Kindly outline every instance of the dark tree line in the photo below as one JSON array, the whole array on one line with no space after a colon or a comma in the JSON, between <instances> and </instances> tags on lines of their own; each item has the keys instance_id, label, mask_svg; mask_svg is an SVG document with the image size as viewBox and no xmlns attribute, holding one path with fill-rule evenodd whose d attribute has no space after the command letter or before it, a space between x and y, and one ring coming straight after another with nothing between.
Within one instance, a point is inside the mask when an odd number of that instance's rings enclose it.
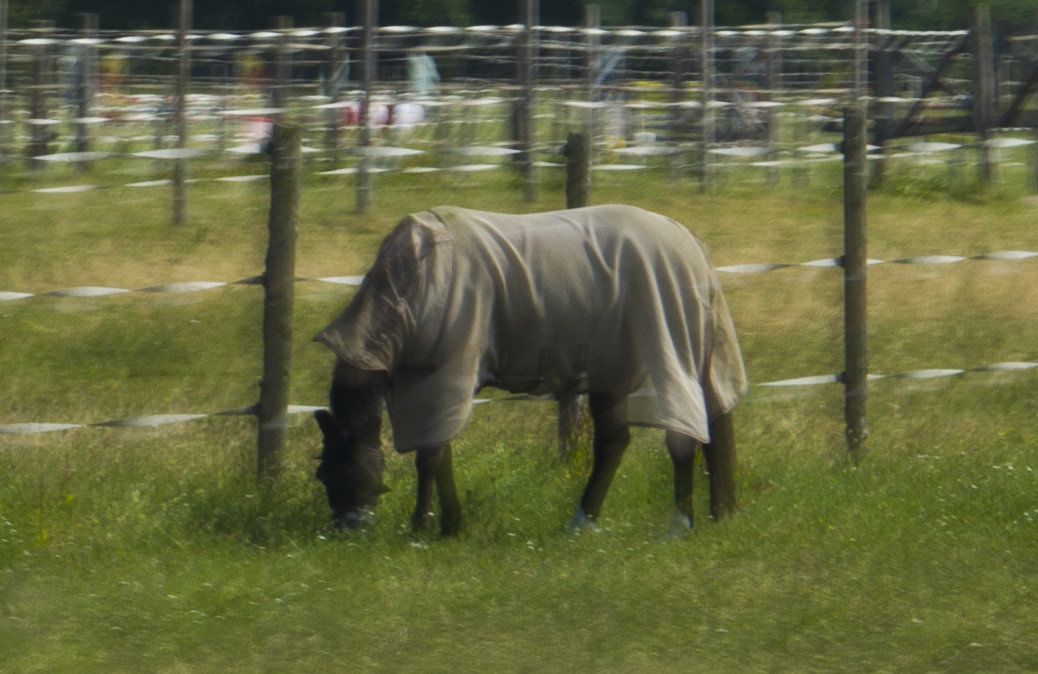
<instances>
[{"instance_id":1,"label":"dark tree line","mask_svg":"<svg viewBox=\"0 0 1038 674\"><path fill-rule=\"evenodd\" d=\"M73 28L79 25L78 13L98 14L101 29L120 30L150 28L168 28L174 25L176 0L7 0L11 27L27 27L33 20L51 20L61 27ZM194 0L194 27L201 29L246 30L272 27L273 16L292 16L297 27L326 25L331 12L345 13L347 25L357 24L357 0ZM380 24L443 25L504 24L519 22L519 0L380 0ZM716 2L717 25L741 25L765 22L768 12L780 12L785 22L846 21L853 13L853 0L721 0ZM891 1L892 21L895 28L946 29L969 27L976 0L914 0L910 2ZM685 11L693 24L698 14L699 0L598 0L603 25L667 25L671 12ZM996 21L1007 26L1032 27L1038 23L1038 0L986 0ZM541 2L541 23L548 25L580 25L586 0L553 0Z\"/></svg>"}]
</instances>

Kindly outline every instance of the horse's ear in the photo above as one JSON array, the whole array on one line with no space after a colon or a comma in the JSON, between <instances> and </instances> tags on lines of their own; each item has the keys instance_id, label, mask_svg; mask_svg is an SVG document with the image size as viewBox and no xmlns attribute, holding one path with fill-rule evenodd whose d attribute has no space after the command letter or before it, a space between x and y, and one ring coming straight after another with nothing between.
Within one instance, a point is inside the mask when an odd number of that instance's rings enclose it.
<instances>
[{"instance_id":1,"label":"horse's ear","mask_svg":"<svg viewBox=\"0 0 1038 674\"><path fill-rule=\"evenodd\" d=\"M314 412L314 417L318 424L324 437L331 439L340 436L340 431L334 418L330 411L322 409Z\"/></svg>"}]
</instances>

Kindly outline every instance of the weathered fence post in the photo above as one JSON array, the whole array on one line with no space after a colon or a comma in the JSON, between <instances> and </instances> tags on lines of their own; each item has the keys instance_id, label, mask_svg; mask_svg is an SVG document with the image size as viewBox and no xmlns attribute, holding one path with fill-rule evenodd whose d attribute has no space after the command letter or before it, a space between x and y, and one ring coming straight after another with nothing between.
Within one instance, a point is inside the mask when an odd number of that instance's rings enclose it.
<instances>
[{"instance_id":1,"label":"weathered fence post","mask_svg":"<svg viewBox=\"0 0 1038 674\"><path fill-rule=\"evenodd\" d=\"M595 106L599 99L599 85L603 75L601 71L601 42L600 33L601 29L600 8L597 4L589 4L584 6L584 16L585 38L584 42L586 71L585 81L586 97L589 104L585 124L592 153L594 152L595 140L598 134L598 115Z\"/></svg>"},{"instance_id":2,"label":"weathered fence post","mask_svg":"<svg viewBox=\"0 0 1038 674\"><path fill-rule=\"evenodd\" d=\"M265 290L263 321L263 368L260 399L257 413L258 428L257 476L262 480L273 479L280 473L285 442L290 382L296 239L301 168L301 131L299 127L275 124L271 141L271 197L268 225L269 236L263 285Z\"/></svg>"},{"instance_id":3,"label":"weathered fence post","mask_svg":"<svg viewBox=\"0 0 1038 674\"><path fill-rule=\"evenodd\" d=\"M274 117L280 124L285 121L285 113L289 98L289 88L291 77L291 66L288 47L289 34L294 22L292 16L280 15L275 17L275 27L278 34L275 43L273 58L273 72L271 98L271 106L278 111L274 113Z\"/></svg>"},{"instance_id":4,"label":"weathered fence post","mask_svg":"<svg viewBox=\"0 0 1038 674\"><path fill-rule=\"evenodd\" d=\"M681 104L684 100L684 84L688 75L687 69L690 56L688 41L688 16L684 11L670 12L670 29L675 35L674 39L675 45L670 55L671 65L671 101L672 105L668 122L672 152L670 156L670 171L672 179L680 179L685 169L685 158L682 149L687 136L686 110Z\"/></svg>"},{"instance_id":5,"label":"weathered fence post","mask_svg":"<svg viewBox=\"0 0 1038 674\"><path fill-rule=\"evenodd\" d=\"M854 9L853 54L853 98L857 103L862 104L868 92L868 72L869 61L868 57L869 41L867 32L869 16L869 0L854 0Z\"/></svg>"},{"instance_id":6,"label":"weathered fence post","mask_svg":"<svg viewBox=\"0 0 1038 674\"><path fill-rule=\"evenodd\" d=\"M995 179L995 169L988 143L990 132L997 118L997 101L995 65L990 10L988 4L975 6L974 47L973 55L975 84L974 111L975 131L981 136L979 163L982 181L987 184Z\"/></svg>"},{"instance_id":7,"label":"weathered fence post","mask_svg":"<svg viewBox=\"0 0 1038 674\"><path fill-rule=\"evenodd\" d=\"M1035 143L1031 152L1032 162L1032 171L1031 175L1032 177L1031 188L1033 192L1038 193L1038 143Z\"/></svg>"},{"instance_id":8,"label":"weathered fence post","mask_svg":"<svg viewBox=\"0 0 1038 674\"><path fill-rule=\"evenodd\" d=\"M567 163L566 184L566 208L579 208L589 205L589 196L591 181L591 172L590 168L592 152L589 132L569 133L565 150Z\"/></svg>"},{"instance_id":9,"label":"weathered fence post","mask_svg":"<svg viewBox=\"0 0 1038 674\"><path fill-rule=\"evenodd\" d=\"M345 13L341 12L334 12L329 15L330 32L329 56L327 64L327 91L325 92L329 99L329 107L326 111L326 121L327 127L326 136L328 148L331 152L333 168L338 168L341 162L340 151L340 122L342 110L336 106L340 99L340 84L343 69L348 65L343 44L342 32L344 31Z\"/></svg>"},{"instance_id":10,"label":"weathered fence post","mask_svg":"<svg viewBox=\"0 0 1038 674\"><path fill-rule=\"evenodd\" d=\"M360 105L358 124L360 137L358 150L360 154L356 177L356 194L355 209L357 213L366 214L370 208L371 178L370 166L371 162L371 96L375 73L375 39L377 23L377 0L359 0L362 25L362 83L363 95Z\"/></svg>"},{"instance_id":11,"label":"weathered fence post","mask_svg":"<svg viewBox=\"0 0 1038 674\"><path fill-rule=\"evenodd\" d=\"M700 29L701 33L700 56L702 71L702 108L701 129L700 186L702 192L710 192L713 188L713 169L711 165L710 149L715 142L716 130L713 107L714 87L714 0L700 0Z\"/></svg>"},{"instance_id":12,"label":"weathered fence post","mask_svg":"<svg viewBox=\"0 0 1038 674\"><path fill-rule=\"evenodd\" d=\"M8 21L8 0L0 0L0 166L6 160L7 144L6 120L7 98L7 61L8 45L7 41Z\"/></svg>"},{"instance_id":13,"label":"weathered fence post","mask_svg":"<svg viewBox=\"0 0 1038 674\"><path fill-rule=\"evenodd\" d=\"M528 202L537 201L537 185L534 144L535 134L535 93L538 49L537 26L539 19L539 0L521 0L522 15L521 20L524 27L521 39L519 66L519 81L518 104L516 108L517 126L520 155L520 163L524 178L524 200Z\"/></svg>"},{"instance_id":14,"label":"weathered fence post","mask_svg":"<svg viewBox=\"0 0 1038 674\"><path fill-rule=\"evenodd\" d=\"M878 187L882 185L886 166L887 143L894 126L894 106L891 100L894 94L894 67L893 36L890 32L891 23L890 4L889 0L874 0L874 17L872 23L877 30L876 47L874 54L875 97L877 101L873 122L874 126L873 143L880 147L877 160L873 162L870 179L873 186Z\"/></svg>"},{"instance_id":15,"label":"weathered fence post","mask_svg":"<svg viewBox=\"0 0 1038 674\"><path fill-rule=\"evenodd\" d=\"M567 162L566 183L566 207L571 209L589 206L591 151L590 131L583 133L569 133L565 150ZM558 455L560 460L567 461L572 457L579 447L587 425L585 410L586 396L572 393L558 395Z\"/></svg>"},{"instance_id":16,"label":"weathered fence post","mask_svg":"<svg viewBox=\"0 0 1038 674\"><path fill-rule=\"evenodd\" d=\"M30 96L29 106L31 119L39 121L31 124L30 143L28 149L29 158L48 154L53 133L46 121L49 116L49 99L53 83L52 60L52 35L54 31L53 21L34 21L33 31L37 33L38 37L32 53ZM30 161L30 166L37 168L42 162Z\"/></svg>"},{"instance_id":17,"label":"weathered fence post","mask_svg":"<svg viewBox=\"0 0 1038 674\"><path fill-rule=\"evenodd\" d=\"M190 53L189 36L192 20L192 0L180 0L178 24L178 69L175 88L176 108L175 112L177 131L176 148L181 151L186 149L188 137L187 108L187 98L190 74ZM174 161L173 184L173 225L180 226L186 222L187 201L186 186L187 160L183 157L177 157Z\"/></svg>"},{"instance_id":18,"label":"weathered fence post","mask_svg":"<svg viewBox=\"0 0 1038 674\"><path fill-rule=\"evenodd\" d=\"M772 101L778 101L782 99L782 73L783 69L782 48L782 32L776 29L770 29L766 41L766 86L768 99ZM778 119L778 115L772 108L766 112L767 118L767 143L773 153L780 143ZM780 26L782 22L782 13L775 11L769 11L766 15L766 21L770 27ZM778 166L768 168L767 181L769 185L779 184L780 179L780 172Z\"/></svg>"},{"instance_id":19,"label":"weathered fence post","mask_svg":"<svg viewBox=\"0 0 1038 674\"><path fill-rule=\"evenodd\" d=\"M845 312L845 369L844 373L846 437L849 452L856 458L864 451L867 434L866 423L867 383L867 311L866 288L867 266L867 193L866 118L864 105L860 102L848 107L845 112L844 129L844 252L843 256Z\"/></svg>"},{"instance_id":20,"label":"weathered fence post","mask_svg":"<svg viewBox=\"0 0 1038 674\"><path fill-rule=\"evenodd\" d=\"M96 14L85 13L79 15L81 23L80 31L83 37L82 46L79 48L75 74L75 92L77 107L76 135L75 150L82 153L90 151L90 126L87 120L91 113L93 106L95 91L96 61L96 49L91 42L98 30L98 18ZM86 168L88 164L80 161L79 168Z\"/></svg>"}]
</instances>

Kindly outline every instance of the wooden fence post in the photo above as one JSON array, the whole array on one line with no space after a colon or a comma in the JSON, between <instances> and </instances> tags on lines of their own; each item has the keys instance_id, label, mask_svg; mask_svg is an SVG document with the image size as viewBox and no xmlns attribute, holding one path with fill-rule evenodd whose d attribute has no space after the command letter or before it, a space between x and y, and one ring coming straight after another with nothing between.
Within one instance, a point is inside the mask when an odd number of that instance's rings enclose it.
<instances>
[{"instance_id":1,"label":"wooden fence post","mask_svg":"<svg viewBox=\"0 0 1038 674\"><path fill-rule=\"evenodd\" d=\"M876 49L873 57L875 85L875 97L878 101L875 108L873 144L880 147L878 158L872 165L870 180L873 186L878 187L882 185L886 166L887 142L893 129L895 109L891 100L895 91L893 37L890 33L891 19L889 0L873 0L875 13L872 24L879 32L876 39Z\"/></svg>"},{"instance_id":2,"label":"wooden fence post","mask_svg":"<svg viewBox=\"0 0 1038 674\"><path fill-rule=\"evenodd\" d=\"M867 192L866 117L864 103L859 102L846 108L844 127L844 236L845 360L844 372L846 437L848 449L853 457L858 458L865 450L867 389L867 312L866 289L867 265Z\"/></svg>"},{"instance_id":3,"label":"wooden fence post","mask_svg":"<svg viewBox=\"0 0 1038 674\"><path fill-rule=\"evenodd\" d=\"M8 0L0 0L0 166L6 161L7 145L6 117L7 105L7 64L8 44L7 40L8 24Z\"/></svg>"},{"instance_id":4,"label":"wooden fence post","mask_svg":"<svg viewBox=\"0 0 1038 674\"><path fill-rule=\"evenodd\" d=\"M176 108L175 113L177 129L176 148L183 151L187 145L188 136L187 109L186 101L188 92L190 73L190 53L189 36L192 20L192 0L180 0L178 26L178 68L176 82ZM186 221L187 202L186 187L187 160L181 157L174 160L173 184L173 225L182 226Z\"/></svg>"},{"instance_id":5,"label":"wooden fence post","mask_svg":"<svg viewBox=\"0 0 1038 674\"><path fill-rule=\"evenodd\" d=\"M581 208L589 205L591 150L590 131L583 133L569 133L565 150L567 162L566 183L566 208ZM567 461L571 459L579 448L581 439L586 435L587 422L586 407L586 396L572 393L558 395L558 455L560 460Z\"/></svg>"},{"instance_id":6,"label":"wooden fence post","mask_svg":"<svg viewBox=\"0 0 1038 674\"><path fill-rule=\"evenodd\" d=\"M782 73L783 69L782 48L782 32L773 28L768 33L766 41L766 87L768 100L777 101L782 99ZM773 153L780 143L778 119L777 113L773 110L767 110L767 144ZM782 13L775 11L769 11L766 15L766 20L770 27L780 26L782 22ZM768 169L767 179L768 185L777 185L780 180L780 172L777 166Z\"/></svg>"},{"instance_id":7,"label":"wooden fence post","mask_svg":"<svg viewBox=\"0 0 1038 674\"><path fill-rule=\"evenodd\" d=\"M80 32L85 40L79 50L75 78L75 90L77 112L75 152L88 152L90 148L90 125L84 120L90 116L94 103L96 72L96 48L91 44L90 39L95 38L98 28L98 18L96 14L85 13L79 15L81 23ZM78 164L82 169L87 167L87 162L82 162Z\"/></svg>"},{"instance_id":8,"label":"wooden fence post","mask_svg":"<svg viewBox=\"0 0 1038 674\"><path fill-rule=\"evenodd\" d=\"M538 48L537 27L539 20L539 0L521 0L523 30L519 61L519 82L518 103L516 111L520 163L524 177L524 200L528 202L537 201L537 185L534 144L535 134L535 92Z\"/></svg>"},{"instance_id":9,"label":"wooden fence post","mask_svg":"<svg viewBox=\"0 0 1038 674\"><path fill-rule=\"evenodd\" d=\"M669 55L671 63L671 101L672 105L668 122L670 136L669 141L673 150L669 158L671 178L680 179L685 169L685 158L682 148L687 137L688 128L685 117L687 113L681 105L684 99L684 84L688 76L687 70L690 59L688 24L688 16L684 11L670 12L670 30L677 34L674 39L674 46Z\"/></svg>"},{"instance_id":10,"label":"wooden fence post","mask_svg":"<svg viewBox=\"0 0 1038 674\"><path fill-rule=\"evenodd\" d=\"M854 26L852 47L853 51L853 99L860 105L868 93L868 57L869 41L868 36L869 4L868 0L854 0Z\"/></svg>"},{"instance_id":11,"label":"wooden fence post","mask_svg":"<svg viewBox=\"0 0 1038 674\"><path fill-rule=\"evenodd\" d=\"M989 5L977 5L975 9L974 44L973 56L975 85L974 110L975 130L981 136L979 164L982 181L987 185L995 179L995 169L987 142L992 128L997 120L997 101L995 65L990 10Z\"/></svg>"},{"instance_id":12,"label":"wooden fence post","mask_svg":"<svg viewBox=\"0 0 1038 674\"><path fill-rule=\"evenodd\" d=\"M598 121L599 117L594 106L599 100L599 85L603 74L600 70L601 66L601 38L599 33L601 29L600 8L597 4L586 4L584 8L584 16L585 38L584 42L586 71L585 76L585 94L587 101L591 104L588 109L585 124L592 153L594 152L595 140L598 135Z\"/></svg>"},{"instance_id":13,"label":"wooden fence post","mask_svg":"<svg viewBox=\"0 0 1038 674\"><path fill-rule=\"evenodd\" d=\"M345 24L345 12L334 12L329 15L330 32L327 67L326 94L329 98L330 107L326 112L326 136L328 148L331 152L333 168L339 168L341 162L340 151L340 134L339 129L342 110L334 105L340 101L340 80L343 70L347 64L341 29Z\"/></svg>"},{"instance_id":14,"label":"wooden fence post","mask_svg":"<svg viewBox=\"0 0 1038 674\"><path fill-rule=\"evenodd\" d=\"M52 66L53 56L52 45L48 42L54 31L53 21L34 21L33 30L42 41L34 46L32 51L30 97L29 104L31 119L42 120L49 117L50 96L54 78ZM28 154L32 158L50 153L49 145L53 138L53 132L50 126L45 124L32 124ZM37 168L43 163L35 160L29 163L33 168Z\"/></svg>"},{"instance_id":15,"label":"wooden fence post","mask_svg":"<svg viewBox=\"0 0 1038 674\"><path fill-rule=\"evenodd\" d=\"M355 209L357 213L366 214L370 207L370 195L372 187L370 145L371 147L371 97L376 68L375 40L377 23L377 0L359 0L362 25L362 84L363 94L358 122L359 128L359 144L360 159L357 169Z\"/></svg>"},{"instance_id":16,"label":"wooden fence post","mask_svg":"<svg viewBox=\"0 0 1038 674\"><path fill-rule=\"evenodd\" d=\"M257 413L258 428L257 476L262 480L274 479L280 473L285 443L290 381L296 240L301 168L301 131L299 127L275 124L271 141L271 198L268 225L269 237L263 285L265 290L263 321L263 368L260 399Z\"/></svg>"},{"instance_id":17,"label":"wooden fence post","mask_svg":"<svg viewBox=\"0 0 1038 674\"><path fill-rule=\"evenodd\" d=\"M1031 154L1032 160L1032 176L1031 189L1033 193L1038 193L1038 142L1033 147Z\"/></svg>"},{"instance_id":18,"label":"wooden fence post","mask_svg":"<svg viewBox=\"0 0 1038 674\"><path fill-rule=\"evenodd\" d=\"M713 169L711 162L710 150L716 139L716 127L713 109L714 87L714 34L715 0L700 0L700 30L701 34L700 57L702 68L702 108L701 131L700 176L700 188L702 192L711 192L713 188Z\"/></svg>"},{"instance_id":19,"label":"wooden fence post","mask_svg":"<svg viewBox=\"0 0 1038 674\"><path fill-rule=\"evenodd\" d=\"M276 30L278 34L274 45L273 62L273 76L271 82L271 106L277 110L273 115L278 123L283 123L286 118L285 114L289 98L289 89L291 78L291 66L288 47L289 33L293 26L294 21L292 16L278 15L274 20Z\"/></svg>"},{"instance_id":20,"label":"wooden fence post","mask_svg":"<svg viewBox=\"0 0 1038 674\"><path fill-rule=\"evenodd\" d=\"M566 208L580 208L589 205L589 196L591 180L591 172L590 168L592 152L590 138L590 132L569 133L565 150L567 163L566 184Z\"/></svg>"}]
</instances>

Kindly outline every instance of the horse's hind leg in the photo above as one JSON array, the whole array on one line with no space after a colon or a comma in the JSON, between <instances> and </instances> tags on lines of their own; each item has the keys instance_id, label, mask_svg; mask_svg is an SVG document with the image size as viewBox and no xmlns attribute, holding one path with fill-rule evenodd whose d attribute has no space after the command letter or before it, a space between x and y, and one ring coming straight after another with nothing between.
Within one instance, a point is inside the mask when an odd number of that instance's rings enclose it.
<instances>
[{"instance_id":1,"label":"horse's hind leg","mask_svg":"<svg viewBox=\"0 0 1038 674\"><path fill-rule=\"evenodd\" d=\"M672 534L678 534L693 527L693 485L694 465L699 444L693 437L667 430L665 438L666 445L672 461L674 470L674 494L676 509L672 523Z\"/></svg>"},{"instance_id":2,"label":"horse's hind leg","mask_svg":"<svg viewBox=\"0 0 1038 674\"><path fill-rule=\"evenodd\" d=\"M591 474L577 510L570 523L570 528L578 528L593 525L599 514L602 504L621 461L630 439L629 428L622 421L627 397L618 397L610 393L590 393L589 398L589 406L594 427L593 448L593 464Z\"/></svg>"},{"instance_id":3,"label":"horse's hind leg","mask_svg":"<svg viewBox=\"0 0 1038 674\"><path fill-rule=\"evenodd\" d=\"M734 426L731 413L725 413L717 416L710 421L711 442L703 447L710 484L710 515L712 519L718 520L734 512L737 508L735 481L734 476L736 459Z\"/></svg>"}]
</instances>

